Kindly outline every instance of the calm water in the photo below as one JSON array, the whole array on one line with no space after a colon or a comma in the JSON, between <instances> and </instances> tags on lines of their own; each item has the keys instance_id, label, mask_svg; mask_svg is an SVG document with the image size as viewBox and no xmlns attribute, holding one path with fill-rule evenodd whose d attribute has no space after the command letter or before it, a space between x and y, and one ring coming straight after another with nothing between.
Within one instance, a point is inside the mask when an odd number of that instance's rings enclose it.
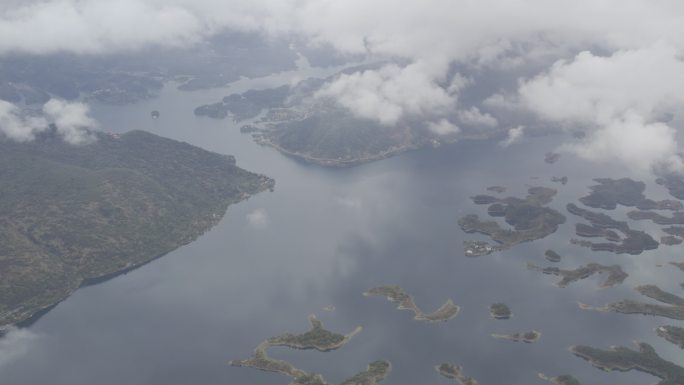
<instances>
[{"instance_id":1,"label":"calm water","mask_svg":"<svg viewBox=\"0 0 684 385\"><path fill-rule=\"evenodd\" d=\"M570 216L559 232L545 239L474 260L463 257L462 241L473 237L461 233L456 220L465 213L483 213L486 207L473 206L468 197L492 185L508 186L510 194L521 196L529 185L555 186L561 191L551 205L564 212L565 204L583 195L592 177L627 175L625 169L601 169L564 155L556 165L544 164L543 154L554 147L557 137L536 138L504 149L492 142L461 143L412 153L350 169L334 170L303 164L257 145L232 122L195 118L191 111L198 105L215 101L228 93L290 81L293 74L283 74L269 79L237 82L231 89L184 93L167 86L159 99L124 107L95 107L93 113L107 130L143 129L218 152L236 155L239 166L276 178L276 192L263 193L230 208L220 224L197 241L143 267L99 285L83 288L27 329L12 333L0 342L0 385L14 385L263 384L288 384L288 377L227 365L227 360L246 358L264 338L286 332L307 331L307 315L315 312L330 330L347 333L360 324L365 330L340 350L327 353L273 349L270 355L291 361L297 368L323 373L330 383L338 383L376 359L390 359L394 370L384 383L394 385L447 384L432 368L442 362L456 362L483 385L519 385L542 384L535 374L573 374L588 384L649 384L655 379L640 373L603 373L566 351L571 344L628 345L635 339L653 344L664 357L684 365L680 350L656 337L653 328L669 322L664 319L580 311L577 302L600 305L627 297L639 298L631 287L652 282L676 293L684 275L671 266L656 267L681 255L681 248L664 247L635 257L592 252L568 243L577 219ZM561 289L552 285L558 279L526 270L527 261L547 266L542 253L551 247L565 257L560 266L574 268L587 262L620 263L631 276L622 286L599 290L597 276ZM450 298L463 309L458 317L440 325L413 321L411 312L400 311L382 298L361 296L367 288L385 284L398 284L414 295L419 306L430 312ZM490 338L490 334L534 330L544 333L539 343L528 345ZM515 317L507 322L489 319L488 304L501 301L509 303ZM549 183L552 175L569 175L568 186ZM649 195L657 198L666 195L658 186L649 186ZM162 117L153 121L148 114L156 108ZM320 310L334 304L334 313Z\"/></svg>"}]
</instances>

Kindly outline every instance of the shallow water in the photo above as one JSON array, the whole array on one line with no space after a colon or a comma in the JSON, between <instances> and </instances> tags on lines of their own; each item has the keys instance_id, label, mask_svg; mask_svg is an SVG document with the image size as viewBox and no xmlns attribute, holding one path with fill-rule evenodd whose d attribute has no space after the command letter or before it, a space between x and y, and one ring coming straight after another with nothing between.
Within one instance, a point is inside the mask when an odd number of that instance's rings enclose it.
<instances>
[{"instance_id":1,"label":"shallow water","mask_svg":"<svg viewBox=\"0 0 684 385\"><path fill-rule=\"evenodd\" d=\"M376 359L389 359L394 369L384 383L396 385L446 384L432 367L443 362L458 363L481 384L527 385L541 383L536 373L575 375L586 384L653 384L654 378L640 373L603 373L566 351L570 345L631 345L632 339L652 343L663 357L684 364L680 350L655 336L653 327L675 322L657 318L581 311L578 302L600 305L627 297L639 298L631 287L650 282L677 293L684 274L671 266L655 267L679 257L682 248L667 246L635 257L594 252L569 244L576 221L563 207L583 195L594 177L627 176L627 170L591 165L566 154L554 166L543 163L544 153L557 146L558 136L537 137L504 149L490 141L460 143L411 153L350 169L330 169L304 164L257 145L232 122L194 117L195 106L216 101L229 93L291 81L298 73L287 73L265 79L240 81L226 89L187 93L166 87L159 98L125 107L94 106L93 114L107 131L143 129L221 153L236 155L239 166L276 178L276 192L262 193L230 208L221 223L197 241L147 265L99 285L82 288L27 329L9 334L0 347L0 383L70 385L113 384L288 384L289 378L251 369L230 367L227 360L247 358L258 343L271 335L308 330L307 315L315 312L329 329L345 333L360 325L365 329L341 350L324 353L273 348L271 356L288 360L299 368L322 373L330 383L338 383ZM559 231L545 239L479 258L464 258L462 241L478 237L462 233L456 220L466 213L486 213L486 206L474 206L468 197L492 185L508 186L510 195L523 196L528 186L543 185L560 189L552 205L569 218ZM554 286L557 278L526 270L527 261L546 266L542 252L551 247L565 257L559 266L573 268L588 262L619 263L631 275L622 286L599 290L596 276L561 289ZM461 308L460 316L445 323L432 324L413 321L411 312L399 311L383 298L361 296L367 288L387 284L400 284L427 313L451 297ZM530 345L491 338L490 334L534 330L542 331L541 341ZM488 305L506 301L515 316L506 322L489 319ZM552 175L570 177L567 187L549 182ZM665 196L661 188L649 183L649 197ZM150 110L160 110L160 119L150 119ZM334 304L334 313L320 310Z\"/></svg>"}]
</instances>

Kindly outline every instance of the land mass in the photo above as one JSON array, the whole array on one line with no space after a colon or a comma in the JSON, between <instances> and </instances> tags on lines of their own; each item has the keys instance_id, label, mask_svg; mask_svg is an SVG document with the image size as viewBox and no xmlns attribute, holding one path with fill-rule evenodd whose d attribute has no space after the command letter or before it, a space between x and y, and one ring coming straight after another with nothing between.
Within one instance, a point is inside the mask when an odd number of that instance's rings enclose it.
<instances>
[{"instance_id":1,"label":"land mass","mask_svg":"<svg viewBox=\"0 0 684 385\"><path fill-rule=\"evenodd\" d=\"M458 384L463 385L478 385L478 382L474 379L464 375L462 367L454 364L442 363L442 364L435 366L435 370L442 376L450 379L454 379Z\"/></svg>"},{"instance_id":2,"label":"land mass","mask_svg":"<svg viewBox=\"0 0 684 385\"><path fill-rule=\"evenodd\" d=\"M530 331L530 332L507 334L492 334L491 336L498 339L504 339L516 342L533 343L537 341L541 338L541 333L537 331Z\"/></svg>"},{"instance_id":3,"label":"land mass","mask_svg":"<svg viewBox=\"0 0 684 385\"><path fill-rule=\"evenodd\" d=\"M571 352L577 356L590 362L593 366L606 371L626 371L635 370L650 374L663 380L656 385L675 385L684 384L684 368L664 359L659 356L651 345L644 343L637 343L638 351L633 350L625 347L613 347L607 350L604 350L582 345L574 346L570 348Z\"/></svg>"},{"instance_id":4,"label":"land mass","mask_svg":"<svg viewBox=\"0 0 684 385\"><path fill-rule=\"evenodd\" d=\"M488 254L494 251L502 250L523 242L532 241L543 238L557 231L559 225L565 222L566 218L557 211L546 206L556 194L556 190L543 187L533 187L528 190L528 196L524 199L510 197L501 199L486 195L479 195L472 198L476 204L491 204L489 211L491 216L493 211L500 213L493 216L503 216L507 224L513 227L513 229L503 227L496 221L481 220L476 214L467 215L459 219L459 224L462 230L467 233L480 233L488 236L497 244L491 245L481 241L464 241L464 251L466 256L476 256Z\"/></svg>"},{"instance_id":5,"label":"land mass","mask_svg":"<svg viewBox=\"0 0 684 385\"><path fill-rule=\"evenodd\" d=\"M541 272L548 275L560 276L561 280L556 285L560 287L565 287L572 283L589 277L597 273L600 274L607 273L608 275L604 281L600 285L601 288L606 288L614 286L623 282L628 276L619 265L613 265L607 266L595 263L590 263L573 270L567 270L556 267L547 267L543 268L528 262L528 269Z\"/></svg>"},{"instance_id":6,"label":"land mass","mask_svg":"<svg viewBox=\"0 0 684 385\"><path fill-rule=\"evenodd\" d=\"M244 360L229 361L230 366L253 368L264 371L279 373L290 377L294 380L289 385L329 385L320 374L311 373L295 367L287 361L270 358L267 353L268 349L275 346L285 346L296 349L315 349L323 352L338 349L350 341L353 336L359 332L360 327L346 336L326 330L318 319L313 315L308 317L312 328L308 333L297 335L289 333L276 337L270 338L258 345L252 357ZM386 377L392 369L389 361L374 361L368 365L367 369L343 381L341 385L375 385Z\"/></svg>"},{"instance_id":7,"label":"land mass","mask_svg":"<svg viewBox=\"0 0 684 385\"><path fill-rule=\"evenodd\" d=\"M447 300L439 309L432 313L426 314L415 304L414 297L405 293L399 286L383 286L370 289L364 293L364 296L383 296L393 303L398 303L397 309L402 310L411 310L415 315L414 320L434 322L446 321L457 316L460 310L459 306L455 305L451 299Z\"/></svg>"},{"instance_id":8,"label":"land mass","mask_svg":"<svg viewBox=\"0 0 684 385\"><path fill-rule=\"evenodd\" d=\"M140 131L133 131L122 135L93 133L97 139L94 143L76 146L65 144L52 128L34 141L23 143L0 141L0 282L0 326L21 322L63 300L84 283L96 281L139 266L194 240L219 222L229 205L248 198L253 194L273 188L274 180L237 168L234 157L209 152L193 146Z\"/></svg>"},{"instance_id":9,"label":"land mass","mask_svg":"<svg viewBox=\"0 0 684 385\"><path fill-rule=\"evenodd\" d=\"M644 193L646 186L643 182L637 181L627 178L618 179L602 178L594 179L598 184L590 187L592 193L579 199L583 204L590 207L611 210L615 209L618 204L629 207L635 207L641 210L671 210L676 211L684 209L684 205L680 201L670 200L654 201L645 197Z\"/></svg>"},{"instance_id":10,"label":"land mass","mask_svg":"<svg viewBox=\"0 0 684 385\"><path fill-rule=\"evenodd\" d=\"M661 327L656 328L657 335L674 344L678 346L682 349L684 349L684 328L670 325L660 326Z\"/></svg>"},{"instance_id":11,"label":"land mass","mask_svg":"<svg viewBox=\"0 0 684 385\"><path fill-rule=\"evenodd\" d=\"M539 373L538 376L541 379L552 383L556 385L581 385L581 383L574 377L570 375L564 375L553 377L549 377L542 373Z\"/></svg>"},{"instance_id":12,"label":"land mass","mask_svg":"<svg viewBox=\"0 0 684 385\"><path fill-rule=\"evenodd\" d=\"M512 317L512 313L510 309L506 304L502 303L497 303L490 305L490 315L495 319L503 320L504 319L508 319Z\"/></svg>"},{"instance_id":13,"label":"land mass","mask_svg":"<svg viewBox=\"0 0 684 385\"><path fill-rule=\"evenodd\" d=\"M581 308L589 310L610 311L626 314L639 314L664 317L679 320L684 320L684 298L665 291L654 285L642 285L635 288L639 293L662 303L662 304L645 303L628 299L606 305L606 306L597 308L586 305L580 305Z\"/></svg>"}]
</instances>

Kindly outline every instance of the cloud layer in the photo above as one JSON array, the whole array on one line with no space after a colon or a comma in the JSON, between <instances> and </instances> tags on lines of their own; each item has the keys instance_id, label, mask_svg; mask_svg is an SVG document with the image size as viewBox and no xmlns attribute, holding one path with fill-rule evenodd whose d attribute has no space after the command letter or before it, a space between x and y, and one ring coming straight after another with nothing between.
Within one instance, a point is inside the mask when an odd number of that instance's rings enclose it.
<instances>
[{"instance_id":1,"label":"cloud layer","mask_svg":"<svg viewBox=\"0 0 684 385\"><path fill-rule=\"evenodd\" d=\"M85 54L139 50L149 46L175 47L195 44L226 28L258 32L273 36L293 35L315 44L326 44L344 53L361 54L395 63L338 77L320 89L318 96L332 99L359 116L391 126L406 118L421 117L433 127L443 127L443 118L463 126L495 127L499 122L482 106L460 105L461 94L470 87L479 87L459 72L497 71L523 77L519 89L504 92L518 108L525 108L545 120L561 126L587 126L587 141L573 149L586 157L599 159L599 153L625 154L633 143L642 143L646 167L663 162L677 169L675 143L676 129L658 118L680 110L684 96L681 58L684 53L684 3L673 0L603 0L587 2L571 2L559 0L470 1L438 0L345 0L254 0L249 2L234 0L48 0L27 2L9 1L0 6L0 54L12 52L47 53L64 51ZM532 68L541 68L541 75L525 73ZM544 71L542 66L556 62ZM30 128L32 122L19 122Z\"/></svg>"}]
</instances>

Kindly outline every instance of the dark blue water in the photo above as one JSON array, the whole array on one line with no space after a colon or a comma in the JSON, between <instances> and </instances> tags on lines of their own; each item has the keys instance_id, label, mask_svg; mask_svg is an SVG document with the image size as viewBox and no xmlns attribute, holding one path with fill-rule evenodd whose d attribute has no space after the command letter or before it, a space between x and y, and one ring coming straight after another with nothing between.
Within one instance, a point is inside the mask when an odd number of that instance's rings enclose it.
<instances>
[{"instance_id":1,"label":"dark blue water","mask_svg":"<svg viewBox=\"0 0 684 385\"><path fill-rule=\"evenodd\" d=\"M281 375L228 366L228 360L248 357L259 342L278 333L307 331L307 314L316 313L329 329L345 333L360 325L365 329L345 347L330 353L273 349L271 356L289 360L299 368L322 373L330 383L338 383L376 359L390 359L394 369L384 383L396 385L447 384L432 368L442 362L458 363L482 385L542 385L536 373L573 374L587 384L649 384L656 379L640 373L603 373L566 351L572 344L629 345L635 339L653 344L665 358L684 364L680 350L656 337L652 329L671 320L579 310L577 302L599 305L625 298L639 298L631 287L652 282L676 293L684 275L673 267L655 265L680 258L682 248L663 246L658 250L633 257L594 252L569 244L577 218L570 217L557 234L500 253L473 259L463 257L462 242L474 236L463 234L456 223L460 215L485 212L486 206L474 206L468 197L492 185L508 186L511 195L523 196L529 185L556 186L560 191L552 205L565 214L564 205L583 195L594 177L628 175L628 170L596 167L565 154L554 166L543 163L544 154L557 144L559 137L538 137L504 149L493 142L466 142L420 151L350 169L326 169L285 158L274 150L256 145L231 122L195 118L193 107L262 83L244 81L229 90L183 93L167 87L160 98L127 107L95 107L93 113L106 130L144 129L222 153L236 155L240 166L276 178L276 192L260 194L230 208L220 224L195 242L145 266L107 282L79 290L29 328L13 332L0 342L0 384L4 385L273 384L287 384L291 380ZM527 261L547 266L542 253L551 247L565 257L560 267L575 268L587 262L620 263L631 276L621 287L598 289L601 277L593 277L561 290L552 284L558 279L526 270ZM411 312L400 311L382 298L361 296L367 288L396 283L415 296L418 306L430 312L450 298L463 309L457 318L442 324L414 322ZM541 341L530 345L490 338L490 334L534 330L542 331ZM511 321L490 320L488 305L505 301L515 313ZM567 187L549 182L551 175L569 175ZM665 195L657 186L649 185L649 196ZM162 117L153 121L148 114L156 108ZM333 313L320 310L329 304L337 307Z\"/></svg>"}]
</instances>

